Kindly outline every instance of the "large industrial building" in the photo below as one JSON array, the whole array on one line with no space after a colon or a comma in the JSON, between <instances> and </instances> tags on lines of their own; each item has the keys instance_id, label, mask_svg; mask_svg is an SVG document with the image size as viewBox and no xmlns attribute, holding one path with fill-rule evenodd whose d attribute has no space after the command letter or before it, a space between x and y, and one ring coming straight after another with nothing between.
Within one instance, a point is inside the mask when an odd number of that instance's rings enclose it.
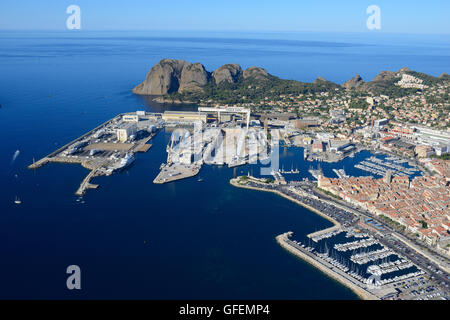
<instances>
[{"instance_id":1,"label":"large industrial building","mask_svg":"<svg viewBox=\"0 0 450 320\"><path fill-rule=\"evenodd\" d=\"M131 136L136 134L137 128L136 123L134 122L123 122L118 126L116 130L117 136L118 141L123 142L127 141Z\"/></svg>"},{"instance_id":2,"label":"large industrial building","mask_svg":"<svg viewBox=\"0 0 450 320\"><path fill-rule=\"evenodd\" d=\"M215 108L207 107L199 107L198 110L202 112L213 113L217 113L217 118L219 122L225 122L230 121L234 119L234 115L245 115L246 117L246 126L248 130L250 120L251 112L251 110L249 109L244 108L240 107L219 107Z\"/></svg>"},{"instance_id":3,"label":"large industrial building","mask_svg":"<svg viewBox=\"0 0 450 320\"><path fill-rule=\"evenodd\" d=\"M340 152L342 151L351 145L349 141L345 140L330 139L329 142L329 147L330 151L335 152Z\"/></svg>"},{"instance_id":4,"label":"large industrial building","mask_svg":"<svg viewBox=\"0 0 450 320\"><path fill-rule=\"evenodd\" d=\"M295 127L299 129L302 129L311 127L315 127L320 125L320 121L317 119L299 119L295 120Z\"/></svg>"},{"instance_id":5,"label":"large industrial building","mask_svg":"<svg viewBox=\"0 0 450 320\"><path fill-rule=\"evenodd\" d=\"M200 120L205 123L207 122L207 114L202 112L198 112L178 111L165 111L162 116L162 119L166 121L196 121Z\"/></svg>"}]
</instances>

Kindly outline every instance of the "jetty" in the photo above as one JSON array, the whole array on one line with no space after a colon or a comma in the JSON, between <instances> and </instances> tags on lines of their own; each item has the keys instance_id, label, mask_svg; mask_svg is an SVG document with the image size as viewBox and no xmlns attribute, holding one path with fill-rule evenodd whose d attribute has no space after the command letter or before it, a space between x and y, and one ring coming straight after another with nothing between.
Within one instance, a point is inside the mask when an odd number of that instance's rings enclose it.
<instances>
[{"instance_id":1,"label":"jetty","mask_svg":"<svg viewBox=\"0 0 450 320\"><path fill-rule=\"evenodd\" d=\"M90 180L98 174L98 170L96 169L94 169L87 175L80 185L79 189L74 193L78 196L83 196L87 189L95 189L99 187L99 185L90 183Z\"/></svg>"},{"instance_id":2,"label":"jetty","mask_svg":"<svg viewBox=\"0 0 450 320\"><path fill-rule=\"evenodd\" d=\"M341 227L340 225L334 225L334 226L308 234L307 237L312 239L315 242L320 241L320 240L332 237L344 231Z\"/></svg>"}]
</instances>

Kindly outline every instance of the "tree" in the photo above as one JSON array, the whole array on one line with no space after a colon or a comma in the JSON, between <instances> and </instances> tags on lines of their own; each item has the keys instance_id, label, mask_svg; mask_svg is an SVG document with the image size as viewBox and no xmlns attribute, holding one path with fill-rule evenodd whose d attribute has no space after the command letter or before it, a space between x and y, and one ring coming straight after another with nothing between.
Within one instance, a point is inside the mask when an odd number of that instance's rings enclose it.
<instances>
[{"instance_id":1,"label":"tree","mask_svg":"<svg viewBox=\"0 0 450 320\"><path fill-rule=\"evenodd\" d=\"M427 223L424 221L422 220L418 221L422 224L422 228L425 229L429 228L428 227Z\"/></svg>"}]
</instances>

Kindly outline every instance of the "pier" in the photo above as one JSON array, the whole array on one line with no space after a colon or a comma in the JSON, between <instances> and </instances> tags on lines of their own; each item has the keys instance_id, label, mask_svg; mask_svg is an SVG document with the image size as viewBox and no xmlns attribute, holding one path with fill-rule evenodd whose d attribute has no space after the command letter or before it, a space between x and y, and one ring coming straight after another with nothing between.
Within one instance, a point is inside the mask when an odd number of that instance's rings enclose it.
<instances>
[{"instance_id":1,"label":"pier","mask_svg":"<svg viewBox=\"0 0 450 320\"><path fill-rule=\"evenodd\" d=\"M408 162L405 160L392 160L393 162L384 161L374 156L373 156L363 161L362 161L354 166L355 168L375 174L382 176L386 175L387 170L391 170L393 176L409 176L420 170L416 168L408 168L401 165L400 164ZM387 160L391 158L386 158ZM392 163L395 162L396 164Z\"/></svg>"},{"instance_id":2,"label":"pier","mask_svg":"<svg viewBox=\"0 0 450 320\"><path fill-rule=\"evenodd\" d=\"M338 234L344 231L341 227L340 225L334 225L334 226L308 234L307 237L312 239L315 242L319 241L326 238L329 238Z\"/></svg>"},{"instance_id":3,"label":"pier","mask_svg":"<svg viewBox=\"0 0 450 320\"><path fill-rule=\"evenodd\" d=\"M389 249L385 247L381 248L383 249L372 251L355 254L350 257L350 260L355 263L360 265L365 264L369 262L374 261L385 258L392 255L396 254L396 253Z\"/></svg>"},{"instance_id":4,"label":"pier","mask_svg":"<svg viewBox=\"0 0 450 320\"><path fill-rule=\"evenodd\" d=\"M349 250L353 250L358 249L364 247L368 247L378 243L377 239L371 238L367 238L369 239L363 239L345 243L341 244L336 244L334 245L334 249L341 252L345 252Z\"/></svg>"},{"instance_id":5,"label":"pier","mask_svg":"<svg viewBox=\"0 0 450 320\"><path fill-rule=\"evenodd\" d=\"M34 163L30 165L27 167L30 169L37 169L43 166L49 162L49 159L46 157L45 157L41 159L36 162L32 162Z\"/></svg>"},{"instance_id":6,"label":"pier","mask_svg":"<svg viewBox=\"0 0 450 320\"><path fill-rule=\"evenodd\" d=\"M96 184L91 184L90 181L93 177L95 177L97 173L97 169L93 170L85 177L85 178L80 185L80 186L76 192L75 193L76 195L81 196L85 193L87 189L94 189L98 188L98 185Z\"/></svg>"},{"instance_id":7,"label":"pier","mask_svg":"<svg viewBox=\"0 0 450 320\"><path fill-rule=\"evenodd\" d=\"M277 171L273 171L273 169L271 173L277 183L281 184L286 185L287 183L285 179L281 173Z\"/></svg>"}]
</instances>

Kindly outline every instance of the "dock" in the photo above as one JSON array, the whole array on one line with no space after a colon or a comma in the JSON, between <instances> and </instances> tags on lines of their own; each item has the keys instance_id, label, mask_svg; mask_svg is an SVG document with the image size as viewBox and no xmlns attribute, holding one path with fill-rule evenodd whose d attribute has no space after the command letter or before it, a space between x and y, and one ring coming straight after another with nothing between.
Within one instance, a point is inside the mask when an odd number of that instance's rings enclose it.
<instances>
[{"instance_id":1,"label":"dock","mask_svg":"<svg viewBox=\"0 0 450 320\"><path fill-rule=\"evenodd\" d=\"M50 162L75 164L79 164L91 171L81 183L75 194L80 196L84 194L86 190L98 188L98 185L89 183L93 177L104 175L109 175L124 168L133 162L135 152L146 152L153 146L147 143L158 133L161 128L161 120L158 114L137 112L135 113L122 113L107 121L54 151L36 162L33 157L33 163L27 167L30 169L36 169L41 167Z\"/></svg>"},{"instance_id":2,"label":"dock","mask_svg":"<svg viewBox=\"0 0 450 320\"><path fill-rule=\"evenodd\" d=\"M184 164L176 164L173 163L162 166L162 169L156 178L154 179L153 183L158 184L162 184L171 182L195 176L199 173L201 167L199 165L191 164L192 165Z\"/></svg>"},{"instance_id":3,"label":"dock","mask_svg":"<svg viewBox=\"0 0 450 320\"><path fill-rule=\"evenodd\" d=\"M334 226L324 229L308 234L307 237L312 239L321 237L323 235L338 233L341 229L341 225L334 225Z\"/></svg>"},{"instance_id":4,"label":"dock","mask_svg":"<svg viewBox=\"0 0 450 320\"><path fill-rule=\"evenodd\" d=\"M144 144L142 145L141 145L134 150L137 152L147 152L152 146L152 144Z\"/></svg>"},{"instance_id":5,"label":"dock","mask_svg":"<svg viewBox=\"0 0 450 320\"><path fill-rule=\"evenodd\" d=\"M36 169L41 167L49 162L52 162L53 160L52 158L66 149L70 146L82 140L90 135L94 132L106 126L106 125L114 120L119 118L123 116L125 114L120 114L115 117L105 122L93 129L79 137L73 140L44 157L36 162L35 162L27 167L30 169Z\"/></svg>"}]
</instances>

